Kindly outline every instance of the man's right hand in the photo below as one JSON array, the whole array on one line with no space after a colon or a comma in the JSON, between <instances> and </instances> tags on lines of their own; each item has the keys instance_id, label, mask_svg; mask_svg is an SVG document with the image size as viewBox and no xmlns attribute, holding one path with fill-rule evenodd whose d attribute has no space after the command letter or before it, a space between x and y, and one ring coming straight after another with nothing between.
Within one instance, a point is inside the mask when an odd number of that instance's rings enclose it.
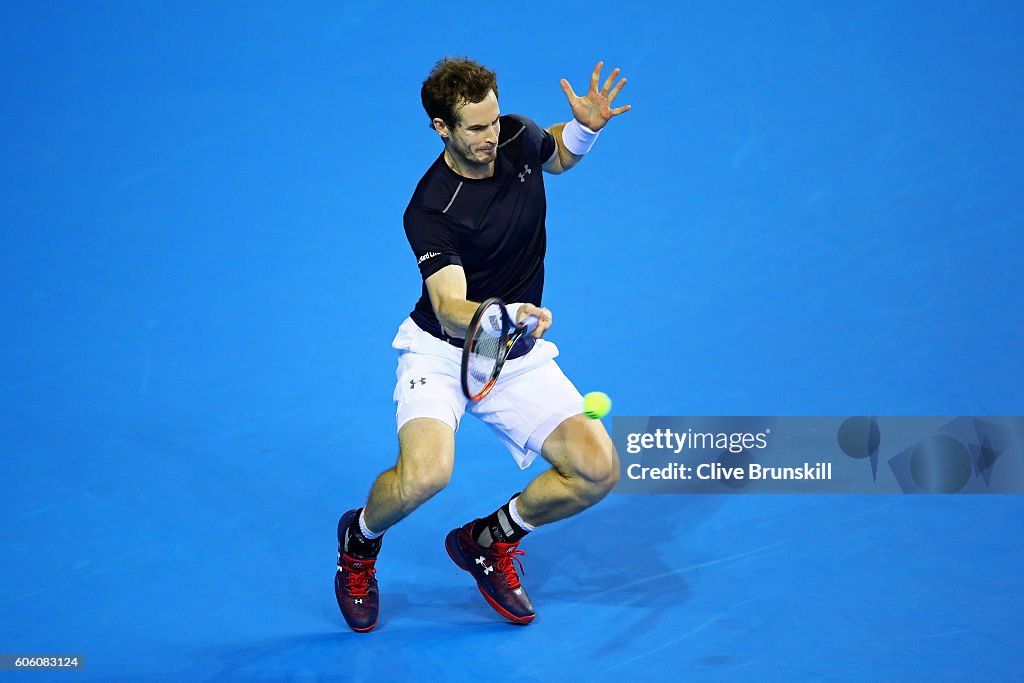
<instances>
[{"instance_id":1,"label":"man's right hand","mask_svg":"<svg viewBox=\"0 0 1024 683\"><path fill-rule=\"evenodd\" d=\"M517 313L517 324L521 324L524 319L532 315L537 317L539 322L531 336L538 338L542 338L544 334L553 325L553 319L551 311L546 308L537 306L530 303L523 303L520 307Z\"/></svg>"}]
</instances>

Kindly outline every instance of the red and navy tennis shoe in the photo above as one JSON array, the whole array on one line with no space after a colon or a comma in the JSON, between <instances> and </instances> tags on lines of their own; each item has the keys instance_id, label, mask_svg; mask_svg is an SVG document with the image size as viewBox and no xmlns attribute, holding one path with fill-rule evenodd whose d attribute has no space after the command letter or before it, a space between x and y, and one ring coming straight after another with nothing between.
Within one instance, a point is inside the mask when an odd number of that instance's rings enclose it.
<instances>
[{"instance_id":1,"label":"red and navy tennis shoe","mask_svg":"<svg viewBox=\"0 0 1024 683\"><path fill-rule=\"evenodd\" d=\"M348 526L353 523L359 513L359 509L346 512L338 522L338 538L339 544L337 570L335 576L335 589L337 602L347 624L356 632L368 632L376 626L379 614L379 594L375 571L376 557L368 558L357 557L346 553Z\"/></svg>"},{"instance_id":2,"label":"red and navy tennis shoe","mask_svg":"<svg viewBox=\"0 0 1024 683\"><path fill-rule=\"evenodd\" d=\"M535 617L534 607L521 582L513 562L518 562L522 570L522 564L517 556L525 555L524 551L518 550L518 543L508 543L494 542L490 548L477 544L470 533L475 522L471 522L460 528L453 529L445 538L445 547L452 560L462 569L470 573L476 580L480 592L490 605L501 615L514 623L522 625L530 623Z\"/></svg>"}]
</instances>

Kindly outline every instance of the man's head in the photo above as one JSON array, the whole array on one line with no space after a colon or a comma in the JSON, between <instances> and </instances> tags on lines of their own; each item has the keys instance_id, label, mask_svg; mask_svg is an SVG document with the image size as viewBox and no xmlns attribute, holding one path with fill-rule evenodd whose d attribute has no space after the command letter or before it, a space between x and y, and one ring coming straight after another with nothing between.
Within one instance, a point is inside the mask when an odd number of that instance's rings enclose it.
<instances>
[{"instance_id":1,"label":"man's head","mask_svg":"<svg viewBox=\"0 0 1024 683\"><path fill-rule=\"evenodd\" d=\"M431 121L431 126L443 138L450 152L472 165L490 164L496 157L499 109L497 97L498 91L495 73L467 58L444 58L434 66L421 88L421 99L425 110Z\"/></svg>"}]
</instances>

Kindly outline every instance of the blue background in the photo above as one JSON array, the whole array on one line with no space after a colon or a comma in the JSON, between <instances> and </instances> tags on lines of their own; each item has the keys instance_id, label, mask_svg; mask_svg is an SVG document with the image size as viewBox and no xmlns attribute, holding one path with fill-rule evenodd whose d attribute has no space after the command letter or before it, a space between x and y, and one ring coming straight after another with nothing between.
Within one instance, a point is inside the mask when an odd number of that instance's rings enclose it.
<instances>
[{"instance_id":1,"label":"blue background","mask_svg":"<svg viewBox=\"0 0 1024 683\"><path fill-rule=\"evenodd\" d=\"M1018 497L733 497L621 496L528 538L525 578L541 617L525 630L501 623L443 553L442 535L469 515L488 513L540 470L519 471L483 426L468 421L460 431L451 487L389 533L379 566L384 608L379 630L366 637L345 630L331 593L337 516L361 502L373 478L395 460L392 334L419 294L418 273L400 219L414 185L441 148L419 104L419 83L443 54L468 54L498 72L502 109L549 125L571 116L558 79L582 91L598 58L630 79L618 101L634 109L613 121L580 167L549 182L547 305L554 310L561 365L582 391L605 390L619 415L1018 415L1024 413L1021 296L1024 8L1016 2L700 3L455 4L5 2L0 9L0 325L0 652L85 652L88 679L387 679L420 675L475 679L496 671L527 681L563 676L725 678L1010 678L1020 665L1023 506Z\"/></svg>"}]
</instances>

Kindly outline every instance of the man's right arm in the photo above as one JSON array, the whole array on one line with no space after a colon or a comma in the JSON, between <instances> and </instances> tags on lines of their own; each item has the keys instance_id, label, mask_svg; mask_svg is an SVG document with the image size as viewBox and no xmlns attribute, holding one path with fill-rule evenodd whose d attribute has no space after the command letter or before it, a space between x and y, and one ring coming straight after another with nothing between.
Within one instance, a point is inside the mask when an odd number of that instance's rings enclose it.
<instances>
[{"instance_id":1,"label":"man's right arm","mask_svg":"<svg viewBox=\"0 0 1024 683\"><path fill-rule=\"evenodd\" d=\"M479 303L466 300L467 288L465 272L462 266L453 264L442 268L426 279L425 283L435 315L449 336L465 339L467 330L475 312L479 307ZM549 309L522 302L516 315L516 323L521 322L529 315L537 316L539 322L532 335L539 339L551 327L553 320Z\"/></svg>"},{"instance_id":2,"label":"man's right arm","mask_svg":"<svg viewBox=\"0 0 1024 683\"><path fill-rule=\"evenodd\" d=\"M460 265L451 264L444 267L424 280L435 315L449 336L465 339L467 329L479 304L467 300L467 283L464 268Z\"/></svg>"}]
</instances>

